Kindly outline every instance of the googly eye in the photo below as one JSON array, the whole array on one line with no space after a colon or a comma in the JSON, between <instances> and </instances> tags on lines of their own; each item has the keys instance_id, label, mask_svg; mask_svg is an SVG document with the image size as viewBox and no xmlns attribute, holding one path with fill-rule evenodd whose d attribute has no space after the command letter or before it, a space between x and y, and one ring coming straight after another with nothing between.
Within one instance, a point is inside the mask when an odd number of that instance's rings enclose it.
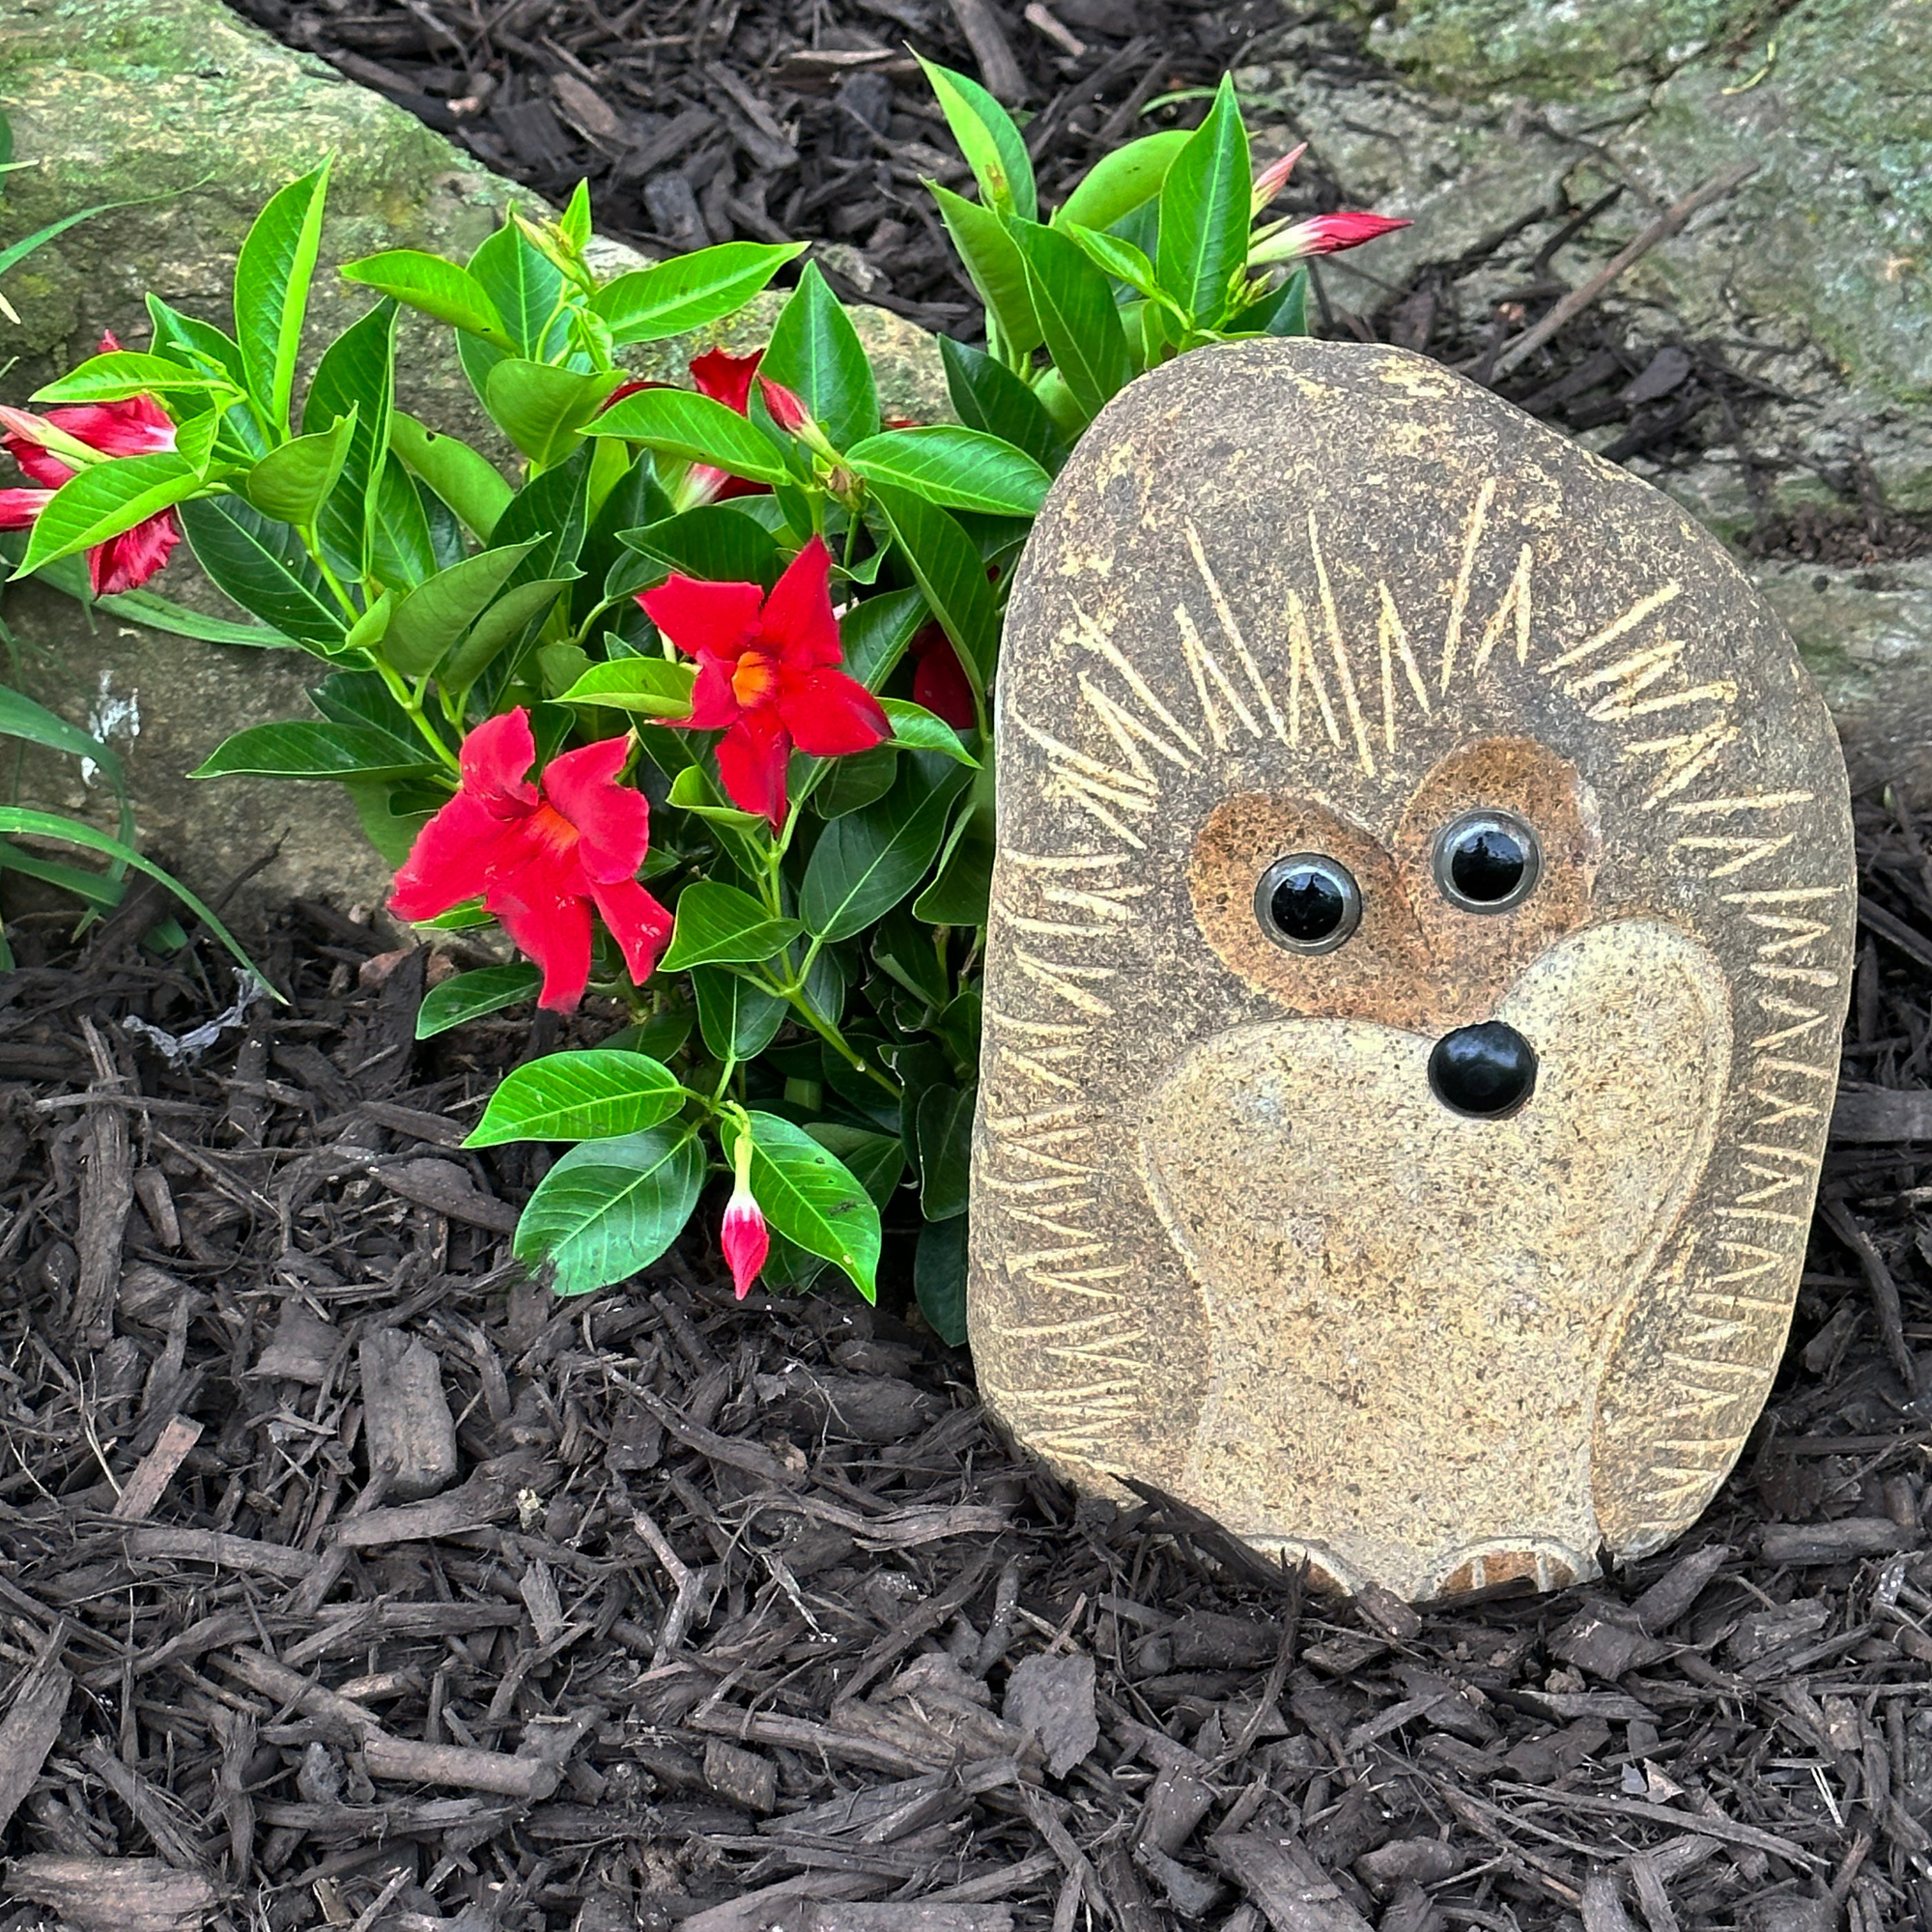
<instances>
[{"instance_id":1,"label":"googly eye","mask_svg":"<svg viewBox=\"0 0 1932 1932\"><path fill-rule=\"evenodd\" d=\"M1343 946L1359 924L1362 912L1361 893L1353 876L1343 865L1323 854L1308 852L1291 855L1275 862L1263 874L1255 891L1255 914L1264 932L1286 950L1306 954L1321 954Z\"/></svg>"},{"instance_id":2,"label":"googly eye","mask_svg":"<svg viewBox=\"0 0 1932 1932\"><path fill-rule=\"evenodd\" d=\"M1533 830L1519 817L1500 811L1476 811L1457 819L1438 836L1435 850L1434 870L1438 889L1451 903L1473 914L1505 912L1521 903L1535 889L1541 870L1540 849Z\"/></svg>"}]
</instances>

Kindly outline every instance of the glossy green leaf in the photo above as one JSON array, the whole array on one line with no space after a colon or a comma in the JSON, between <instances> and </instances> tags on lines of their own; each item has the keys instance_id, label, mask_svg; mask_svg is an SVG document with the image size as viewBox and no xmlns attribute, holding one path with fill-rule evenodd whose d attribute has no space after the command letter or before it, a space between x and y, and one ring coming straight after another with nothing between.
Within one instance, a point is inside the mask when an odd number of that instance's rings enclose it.
<instances>
[{"instance_id":1,"label":"glossy green leaf","mask_svg":"<svg viewBox=\"0 0 1932 1932\"><path fill-rule=\"evenodd\" d=\"M953 727L923 707L908 700L886 697L879 701L894 728L893 743L895 747L937 753L960 764L977 769L980 761L968 751Z\"/></svg>"},{"instance_id":2,"label":"glossy green leaf","mask_svg":"<svg viewBox=\"0 0 1932 1932\"><path fill-rule=\"evenodd\" d=\"M343 266L339 271L346 280L363 285L460 329L478 335L510 354L518 348L484 285L469 270L441 257L414 250L400 249L381 252Z\"/></svg>"},{"instance_id":3,"label":"glossy green leaf","mask_svg":"<svg viewBox=\"0 0 1932 1932\"><path fill-rule=\"evenodd\" d=\"M340 476L356 424L356 412L353 409L326 431L297 438L264 454L242 481L242 489L250 502L268 518L300 527L310 526Z\"/></svg>"},{"instance_id":4,"label":"glossy green leaf","mask_svg":"<svg viewBox=\"0 0 1932 1932\"><path fill-rule=\"evenodd\" d=\"M179 881L125 842L77 820L37 810L0 806L0 836L14 835L37 838L92 850L145 874L166 888L203 923L221 945L250 975L268 984L243 949L210 908ZM280 993L273 994L283 1004Z\"/></svg>"},{"instance_id":5,"label":"glossy green leaf","mask_svg":"<svg viewBox=\"0 0 1932 1932\"><path fill-rule=\"evenodd\" d=\"M467 690L505 650L526 636L576 581L574 575L512 583L478 617L453 652L440 664L440 680L446 690Z\"/></svg>"},{"instance_id":6,"label":"glossy green leaf","mask_svg":"<svg viewBox=\"0 0 1932 1932\"><path fill-rule=\"evenodd\" d=\"M88 760L108 773L118 789L121 782L121 761L118 754L93 734L71 724L16 690L0 684L0 734Z\"/></svg>"},{"instance_id":7,"label":"glossy green leaf","mask_svg":"<svg viewBox=\"0 0 1932 1932\"><path fill-rule=\"evenodd\" d=\"M585 426L587 435L621 437L685 460L709 464L748 480L772 484L785 481L791 474L781 452L768 434L720 402L685 389L662 389L639 391L613 404Z\"/></svg>"},{"instance_id":8,"label":"glossy green leaf","mask_svg":"<svg viewBox=\"0 0 1932 1932\"><path fill-rule=\"evenodd\" d=\"M578 1294L625 1279L660 1257L681 1232L695 1207L704 1179L706 1162L695 1133L688 1126L668 1125L616 1138L587 1142L564 1153L548 1172L523 1211L514 1241L514 1253L528 1265L554 1268L554 1289L560 1294Z\"/></svg>"},{"instance_id":9,"label":"glossy green leaf","mask_svg":"<svg viewBox=\"0 0 1932 1932\"><path fill-rule=\"evenodd\" d=\"M968 1337L966 1283L968 1270L968 1219L962 1215L922 1227L915 1252L914 1270L915 1294L922 1314L942 1342L952 1348L965 1347Z\"/></svg>"},{"instance_id":10,"label":"glossy green leaf","mask_svg":"<svg viewBox=\"0 0 1932 1932\"><path fill-rule=\"evenodd\" d=\"M927 1221L943 1221L964 1213L968 1204L972 1124L978 1087L953 1088L935 1086L922 1094L917 1106L917 1128L922 1211Z\"/></svg>"},{"instance_id":11,"label":"glossy green leaf","mask_svg":"<svg viewBox=\"0 0 1932 1932\"><path fill-rule=\"evenodd\" d=\"M475 554L412 588L396 603L382 640L384 660L406 677L416 678L431 673L459 638L485 609L534 544L527 542Z\"/></svg>"},{"instance_id":12,"label":"glossy green leaf","mask_svg":"<svg viewBox=\"0 0 1932 1932\"><path fill-rule=\"evenodd\" d=\"M633 1051L590 1050L553 1052L508 1072L491 1096L482 1120L462 1144L473 1148L524 1141L607 1140L654 1128L679 1112L689 1097L675 1075L659 1062Z\"/></svg>"},{"instance_id":13,"label":"glossy green leaf","mask_svg":"<svg viewBox=\"0 0 1932 1932\"><path fill-rule=\"evenodd\" d=\"M1010 355L1029 355L1043 340L1024 260L998 213L958 196L934 181L924 184L932 195L961 263L998 328L1001 346Z\"/></svg>"},{"instance_id":14,"label":"glossy green leaf","mask_svg":"<svg viewBox=\"0 0 1932 1932\"><path fill-rule=\"evenodd\" d=\"M514 220L507 220L472 253L467 269L494 304L518 355L536 360L558 360L568 338L570 319L559 299L563 287L562 271L532 243ZM504 353L478 336L459 332L457 344L463 367L481 400L488 373Z\"/></svg>"},{"instance_id":15,"label":"glossy green leaf","mask_svg":"<svg viewBox=\"0 0 1932 1932\"><path fill-rule=\"evenodd\" d=\"M607 397L624 379L621 371L581 373L519 357L505 357L491 368L485 383L485 402L493 418L523 453L547 469L568 454L581 430Z\"/></svg>"},{"instance_id":16,"label":"glossy green leaf","mask_svg":"<svg viewBox=\"0 0 1932 1932\"><path fill-rule=\"evenodd\" d=\"M1274 337L1302 337L1308 334L1307 316L1308 270L1298 266L1284 281L1280 287L1238 320L1238 326L1244 328L1258 328Z\"/></svg>"},{"instance_id":17,"label":"glossy green leaf","mask_svg":"<svg viewBox=\"0 0 1932 1932\"><path fill-rule=\"evenodd\" d=\"M1040 327L1054 365L1086 421L1090 419L1135 373L1108 279L1068 237L1042 226L1015 224L1014 238L1025 262Z\"/></svg>"},{"instance_id":18,"label":"glossy green leaf","mask_svg":"<svg viewBox=\"0 0 1932 1932\"><path fill-rule=\"evenodd\" d=\"M982 773L948 831L933 878L912 903L914 918L932 925L982 926L987 923L995 844L995 824L989 766Z\"/></svg>"},{"instance_id":19,"label":"glossy green leaf","mask_svg":"<svg viewBox=\"0 0 1932 1932\"><path fill-rule=\"evenodd\" d=\"M840 1122L810 1122L805 1130L810 1137L842 1162L882 1213L889 1206L907 1163L901 1138Z\"/></svg>"},{"instance_id":20,"label":"glossy green leaf","mask_svg":"<svg viewBox=\"0 0 1932 1932\"><path fill-rule=\"evenodd\" d=\"M419 1006L414 1036L419 1039L430 1038L465 1023L534 999L542 984L542 974L536 966L521 962L457 974L428 992Z\"/></svg>"},{"instance_id":21,"label":"glossy green leaf","mask_svg":"<svg viewBox=\"0 0 1932 1932\"><path fill-rule=\"evenodd\" d=\"M1156 263L1160 285L1200 328L1216 327L1224 312L1232 278L1245 264L1249 242L1253 177L1248 139L1231 76L1223 76L1208 118L1174 157L1161 187L1159 239Z\"/></svg>"},{"instance_id":22,"label":"glossy green leaf","mask_svg":"<svg viewBox=\"0 0 1932 1932\"><path fill-rule=\"evenodd\" d=\"M1103 232L1157 196L1173 160L1192 137L1192 129L1168 129L1146 136L1107 154L1085 175L1052 217L1052 226L1061 227L1073 223Z\"/></svg>"},{"instance_id":23,"label":"glossy green leaf","mask_svg":"<svg viewBox=\"0 0 1932 1932\"><path fill-rule=\"evenodd\" d=\"M1037 195L1032 166L1022 134L1006 110L982 85L960 73L917 55L953 135L974 175L987 207L1001 213L1016 213L1031 220L1037 213Z\"/></svg>"},{"instance_id":24,"label":"glossy green leaf","mask_svg":"<svg viewBox=\"0 0 1932 1932\"><path fill-rule=\"evenodd\" d=\"M824 759L824 770L810 794L811 806L821 818L831 820L869 806L889 793L899 777L896 748L888 743L858 753Z\"/></svg>"},{"instance_id":25,"label":"glossy green leaf","mask_svg":"<svg viewBox=\"0 0 1932 1932\"><path fill-rule=\"evenodd\" d=\"M696 1003L700 1034L707 1050L721 1061L731 1058L746 1062L760 1054L777 1035L789 1009L785 1002L723 967L697 967L690 973Z\"/></svg>"},{"instance_id":26,"label":"glossy green leaf","mask_svg":"<svg viewBox=\"0 0 1932 1932\"><path fill-rule=\"evenodd\" d=\"M811 852L799 892L799 914L811 933L828 942L851 937L868 926L913 891L937 854L946 830L951 799L965 774L953 774L952 783L928 784L918 769L906 769L892 793L870 808L831 821Z\"/></svg>"},{"instance_id":27,"label":"glossy green leaf","mask_svg":"<svg viewBox=\"0 0 1932 1932\"><path fill-rule=\"evenodd\" d=\"M329 163L280 189L262 210L244 240L237 261L233 302L238 342L250 391L272 426L285 435L289 427L291 396L311 283L319 252Z\"/></svg>"},{"instance_id":28,"label":"glossy green leaf","mask_svg":"<svg viewBox=\"0 0 1932 1932\"><path fill-rule=\"evenodd\" d=\"M800 397L835 447L844 451L878 433L880 417L871 364L850 320L815 263L808 263L777 322L758 366L758 377L782 385ZM763 412L763 402L753 388L753 412Z\"/></svg>"},{"instance_id":29,"label":"glossy green leaf","mask_svg":"<svg viewBox=\"0 0 1932 1932\"><path fill-rule=\"evenodd\" d=\"M876 1299L876 1273L880 1245L879 1210L856 1177L838 1157L796 1125L772 1115L754 1111L749 1114L752 1140L751 1189L772 1227L794 1244L841 1267L868 1301Z\"/></svg>"},{"instance_id":30,"label":"glossy green leaf","mask_svg":"<svg viewBox=\"0 0 1932 1932\"><path fill-rule=\"evenodd\" d=\"M1055 231L1068 236L1102 271L1151 300L1165 302L1168 298L1157 280L1153 264L1132 242L1070 223L1060 223Z\"/></svg>"},{"instance_id":31,"label":"glossy green leaf","mask_svg":"<svg viewBox=\"0 0 1932 1932\"><path fill-rule=\"evenodd\" d=\"M770 960L805 929L796 919L773 918L755 898L732 886L700 879L685 887L678 899L672 939L660 963L662 970L676 971L699 964L755 964Z\"/></svg>"},{"instance_id":32,"label":"glossy green leaf","mask_svg":"<svg viewBox=\"0 0 1932 1932\"><path fill-rule=\"evenodd\" d=\"M848 467L869 482L890 484L944 507L994 515L1032 517L1038 512L1051 482L1045 470L1029 454L995 436L971 428L943 425L905 429L868 438L844 452Z\"/></svg>"},{"instance_id":33,"label":"glossy green leaf","mask_svg":"<svg viewBox=\"0 0 1932 1932\"><path fill-rule=\"evenodd\" d=\"M279 632L309 645L341 645L347 621L291 526L266 519L239 497L218 497L183 503L178 513L191 550L207 575L233 601Z\"/></svg>"},{"instance_id":34,"label":"glossy green leaf","mask_svg":"<svg viewBox=\"0 0 1932 1932\"><path fill-rule=\"evenodd\" d=\"M939 341L951 400L961 423L993 436L1024 451L1050 475L1057 473L1066 458L1067 446L1041 403L1022 378L982 352L944 335Z\"/></svg>"},{"instance_id":35,"label":"glossy green leaf","mask_svg":"<svg viewBox=\"0 0 1932 1932\"><path fill-rule=\"evenodd\" d=\"M772 533L752 516L726 502L698 506L650 526L622 532L622 542L635 551L673 571L707 582L753 582L769 588L782 569L784 559Z\"/></svg>"},{"instance_id":36,"label":"glossy green leaf","mask_svg":"<svg viewBox=\"0 0 1932 1932\"><path fill-rule=\"evenodd\" d=\"M93 548L177 504L202 485L192 467L171 451L111 460L74 472L58 488L33 524L25 554L14 575L28 576L47 562Z\"/></svg>"},{"instance_id":37,"label":"glossy green leaf","mask_svg":"<svg viewBox=\"0 0 1932 1932\"><path fill-rule=\"evenodd\" d=\"M561 702L598 705L652 717L678 718L688 716L696 668L689 662L674 662L661 658L641 656L612 660L593 666L559 698Z\"/></svg>"},{"instance_id":38,"label":"glossy green leaf","mask_svg":"<svg viewBox=\"0 0 1932 1932\"><path fill-rule=\"evenodd\" d=\"M473 536L486 540L516 492L484 457L455 437L431 432L412 415L397 411L391 417L391 450L455 512Z\"/></svg>"},{"instance_id":39,"label":"glossy green leaf","mask_svg":"<svg viewBox=\"0 0 1932 1932\"><path fill-rule=\"evenodd\" d=\"M369 533L370 573L384 584L408 590L435 576L442 566L429 520L425 497L406 469L392 453L385 453L380 469Z\"/></svg>"},{"instance_id":40,"label":"glossy green leaf","mask_svg":"<svg viewBox=\"0 0 1932 1932\"><path fill-rule=\"evenodd\" d=\"M619 347L679 335L734 313L762 289L780 268L805 251L805 242L771 244L735 242L697 250L618 277L599 289L590 307L610 327L612 344Z\"/></svg>"},{"instance_id":41,"label":"glossy green leaf","mask_svg":"<svg viewBox=\"0 0 1932 1932\"><path fill-rule=\"evenodd\" d=\"M387 456L394 393L394 339L397 304L386 298L355 322L324 352L304 401L300 427L305 435L322 433L354 411L356 420L337 483L323 505L316 526L323 552L333 570L358 580L368 573L370 545Z\"/></svg>"},{"instance_id":42,"label":"glossy green leaf","mask_svg":"<svg viewBox=\"0 0 1932 1932\"><path fill-rule=\"evenodd\" d=\"M997 604L979 550L950 512L890 486L874 486L873 496L886 516L925 600L952 642L969 676L982 692L997 656L1000 630Z\"/></svg>"},{"instance_id":43,"label":"glossy green leaf","mask_svg":"<svg viewBox=\"0 0 1932 1932\"><path fill-rule=\"evenodd\" d=\"M47 405L74 405L121 400L147 394L176 392L185 395L203 392L233 395L235 386L225 372L219 375L191 372L174 360L153 354L122 350L99 353L33 393L33 401Z\"/></svg>"},{"instance_id":44,"label":"glossy green leaf","mask_svg":"<svg viewBox=\"0 0 1932 1932\"><path fill-rule=\"evenodd\" d=\"M201 779L242 775L305 780L401 777L433 765L433 753L419 740L410 743L371 726L298 720L267 724L245 729L225 739L190 777Z\"/></svg>"}]
</instances>

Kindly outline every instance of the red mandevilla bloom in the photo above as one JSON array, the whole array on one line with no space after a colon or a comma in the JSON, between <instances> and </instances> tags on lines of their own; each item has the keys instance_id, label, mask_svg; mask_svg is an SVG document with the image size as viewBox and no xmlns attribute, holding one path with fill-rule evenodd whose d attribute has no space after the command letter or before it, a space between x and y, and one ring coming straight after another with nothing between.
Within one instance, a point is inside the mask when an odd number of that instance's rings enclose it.
<instances>
[{"instance_id":1,"label":"red mandevilla bloom","mask_svg":"<svg viewBox=\"0 0 1932 1932\"><path fill-rule=\"evenodd\" d=\"M752 1143L749 1134L741 1134L736 1150L734 1189L725 1208L721 1229L721 1243L733 1276L736 1297L744 1300L767 1257L771 1240L763 1213L750 1189L749 1171Z\"/></svg>"},{"instance_id":2,"label":"red mandevilla bloom","mask_svg":"<svg viewBox=\"0 0 1932 1932\"><path fill-rule=\"evenodd\" d=\"M871 692L838 667L844 660L829 591L830 553L815 535L797 555L768 596L751 582L707 582L677 575L637 600L667 639L698 662L691 713L686 719L666 721L687 728L724 731L716 749L720 775L732 803L781 827L786 808L786 763L793 746L814 756L845 755L869 749L892 735L891 724Z\"/></svg>"},{"instance_id":3,"label":"red mandevilla bloom","mask_svg":"<svg viewBox=\"0 0 1932 1932\"><path fill-rule=\"evenodd\" d=\"M174 450L176 426L156 402L145 395L105 404L55 407L42 416L13 409L0 410L7 432L0 440L35 487L0 489L0 529L22 529L34 524L60 486L75 473L73 466L45 447L39 433L47 425L108 456L122 457ZM183 533L172 509L162 511L87 552L92 584L96 596L117 595L142 585L160 569ZM119 351L119 340L110 332L103 334L99 354Z\"/></svg>"},{"instance_id":4,"label":"red mandevilla bloom","mask_svg":"<svg viewBox=\"0 0 1932 1932\"><path fill-rule=\"evenodd\" d=\"M479 895L512 939L545 973L539 1004L559 1012L575 1009L586 988L591 955L591 905L601 912L636 982L646 980L672 930L671 915L634 878L649 847L649 808L642 794L616 781L630 751L627 737L604 740L552 760L543 771L541 787L526 781L536 753L527 713L522 706L479 724L462 743L462 788L422 829L397 876L389 910L408 920L428 920Z\"/></svg>"},{"instance_id":5,"label":"red mandevilla bloom","mask_svg":"<svg viewBox=\"0 0 1932 1932\"><path fill-rule=\"evenodd\" d=\"M763 350L740 356L717 348L692 358L688 365L696 391L742 415L748 415L751 388ZM770 494L769 486L731 475L724 469L705 464L691 464L672 495L678 510L748 496ZM619 384L605 404L606 408L639 390L676 386L660 382L639 380Z\"/></svg>"},{"instance_id":6,"label":"red mandevilla bloom","mask_svg":"<svg viewBox=\"0 0 1932 1932\"><path fill-rule=\"evenodd\" d=\"M972 686L943 627L935 621L923 626L911 639L908 650L914 661L912 695L913 700L957 730L973 728L977 724Z\"/></svg>"},{"instance_id":7,"label":"red mandevilla bloom","mask_svg":"<svg viewBox=\"0 0 1932 1932\"><path fill-rule=\"evenodd\" d=\"M1314 217L1282 227L1266 235L1250 252L1249 265L1255 267L1326 254L1355 247L1408 225L1410 221L1363 212L1342 212Z\"/></svg>"}]
</instances>

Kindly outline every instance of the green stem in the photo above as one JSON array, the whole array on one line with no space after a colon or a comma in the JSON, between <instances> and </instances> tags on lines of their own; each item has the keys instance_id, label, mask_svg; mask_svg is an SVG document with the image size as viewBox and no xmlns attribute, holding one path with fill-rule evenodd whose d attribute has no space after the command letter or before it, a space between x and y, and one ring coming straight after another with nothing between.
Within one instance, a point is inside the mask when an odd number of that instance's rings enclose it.
<instances>
[{"instance_id":1,"label":"green stem","mask_svg":"<svg viewBox=\"0 0 1932 1932\"><path fill-rule=\"evenodd\" d=\"M358 620L361 614L340 580L326 558L313 525L299 528L298 532L326 583L353 623Z\"/></svg>"},{"instance_id":2,"label":"green stem","mask_svg":"<svg viewBox=\"0 0 1932 1932\"><path fill-rule=\"evenodd\" d=\"M451 750L425 714L417 695L412 692L407 682L379 657L371 653L371 662L396 702L410 717L420 734L447 769L461 772L460 760L456 753Z\"/></svg>"}]
</instances>

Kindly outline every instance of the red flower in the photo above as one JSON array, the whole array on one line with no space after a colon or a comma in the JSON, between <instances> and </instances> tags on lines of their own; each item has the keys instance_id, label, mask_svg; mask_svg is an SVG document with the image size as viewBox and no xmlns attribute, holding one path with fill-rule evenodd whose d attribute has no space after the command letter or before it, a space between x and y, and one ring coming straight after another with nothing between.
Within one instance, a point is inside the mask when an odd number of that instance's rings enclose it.
<instances>
[{"instance_id":1,"label":"red flower","mask_svg":"<svg viewBox=\"0 0 1932 1932\"><path fill-rule=\"evenodd\" d=\"M1320 215L1279 228L1265 237L1250 253L1249 264L1254 267L1352 248L1410 224L1407 219L1386 217L1367 212L1345 212Z\"/></svg>"},{"instance_id":2,"label":"red flower","mask_svg":"<svg viewBox=\"0 0 1932 1932\"><path fill-rule=\"evenodd\" d=\"M909 649L915 661L912 689L913 700L956 729L973 728L977 723L972 688L954 649L943 627L937 621L926 624L911 639Z\"/></svg>"},{"instance_id":3,"label":"red flower","mask_svg":"<svg viewBox=\"0 0 1932 1932\"><path fill-rule=\"evenodd\" d=\"M672 930L671 915L634 878L649 845L649 805L641 793L616 782L630 750L624 736L602 741L550 761L540 788L526 779L536 753L527 713L520 707L476 726L463 742L461 789L422 829L397 877L389 910L408 920L427 920L479 895L518 948L545 970L540 1005L560 1011L574 1010L585 989L590 966L593 901L616 940L635 982L646 980Z\"/></svg>"},{"instance_id":4,"label":"red flower","mask_svg":"<svg viewBox=\"0 0 1932 1932\"><path fill-rule=\"evenodd\" d=\"M0 490L0 530L30 527L59 487L74 473L74 466L44 446L41 432L48 426L108 456L131 456L175 449L175 425L152 398L139 396L123 401L51 408L42 416L18 410L0 410L7 431L0 440L35 487ZM160 569L183 533L172 509L160 512L87 552L93 589L97 596L121 594L144 583ZM121 348L112 332L103 334L99 353L109 354Z\"/></svg>"},{"instance_id":5,"label":"red flower","mask_svg":"<svg viewBox=\"0 0 1932 1932\"><path fill-rule=\"evenodd\" d=\"M748 414L751 388L763 350L740 356L716 348L691 359L688 366L697 392L724 404L741 416ZM769 486L744 479L710 465L692 464L675 493L676 507L681 510L720 500L770 493ZM619 385L605 404L606 408L639 390L676 386L660 382L637 380Z\"/></svg>"},{"instance_id":6,"label":"red flower","mask_svg":"<svg viewBox=\"0 0 1932 1932\"><path fill-rule=\"evenodd\" d=\"M737 1299L744 1299L769 1254L770 1238L765 1218L750 1188L749 1170L753 1142L749 1133L740 1133L735 1153L735 1185L724 1211L721 1231L721 1243L732 1272Z\"/></svg>"},{"instance_id":7,"label":"red flower","mask_svg":"<svg viewBox=\"0 0 1932 1932\"><path fill-rule=\"evenodd\" d=\"M725 793L742 810L766 816L776 830L782 825L786 802L786 763L793 746L814 756L843 755L867 750L892 736L891 724L871 692L837 667L843 657L829 591L830 553L815 535L794 559L768 596L750 582L707 582L673 574L662 587L639 595L640 606L671 642L698 661L690 717L670 722L688 728L724 731L716 749Z\"/></svg>"}]
</instances>

